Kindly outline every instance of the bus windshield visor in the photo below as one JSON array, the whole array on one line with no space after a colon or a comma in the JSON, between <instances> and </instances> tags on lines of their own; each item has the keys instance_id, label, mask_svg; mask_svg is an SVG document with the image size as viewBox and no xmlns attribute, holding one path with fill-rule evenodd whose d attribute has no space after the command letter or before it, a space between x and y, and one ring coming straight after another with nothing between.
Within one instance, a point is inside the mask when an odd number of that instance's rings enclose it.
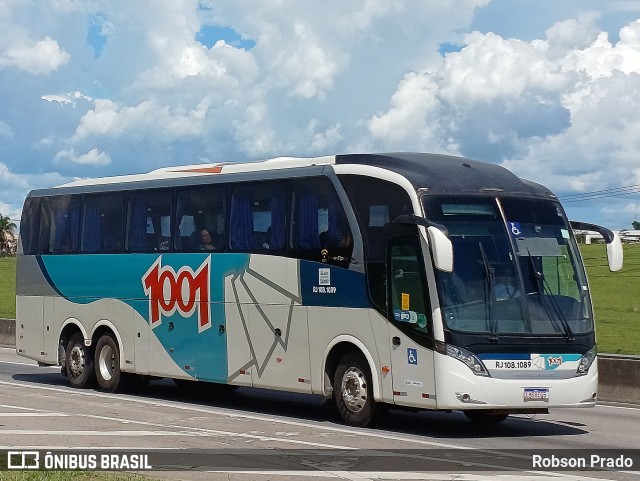
<instances>
[{"instance_id":1,"label":"bus windshield visor","mask_svg":"<svg viewBox=\"0 0 640 481\"><path fill-rule=\"evenodd\" d=\"M445 323L452 330L479 333L489 333L493 336L523 334L557 335L572 339L573 335L593 332L593 319L586 279L577 248L559 204L551 201L507 198L454 197L425 197L423 201L427 217L431 220L447 227L454 251L454 268L452 273L436 271L440 300Z\"/></svg>"}]
</instances>

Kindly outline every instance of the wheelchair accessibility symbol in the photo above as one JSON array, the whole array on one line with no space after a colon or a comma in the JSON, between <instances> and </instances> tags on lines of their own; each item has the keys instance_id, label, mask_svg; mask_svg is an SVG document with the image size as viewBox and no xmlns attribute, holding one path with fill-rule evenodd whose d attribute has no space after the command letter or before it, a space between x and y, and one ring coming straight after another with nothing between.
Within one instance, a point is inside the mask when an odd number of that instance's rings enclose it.
<instances>
[{"instance_id":1,"label":"wheelchair accessibility symbol","mask_svg":"<svg viewBox=\"0 0 640 481\"><path fill-rule=\"evenodd\" d=\"M509 222L511 235L514 236L518 236L522 235L522 232L521 227L519 222Z\"/></svg>"},{"instance_id":2,"label":"wheelchair accessibility symbol","mask_svg":"<svg viewBox=\"0 0 640 481\"><path fill-rule=\"evenodd\" d=\"M408 364L416 365L418 364L417 355L417 349L411 348L407 348L407 356Z\"/></svg>"}]
</instances>

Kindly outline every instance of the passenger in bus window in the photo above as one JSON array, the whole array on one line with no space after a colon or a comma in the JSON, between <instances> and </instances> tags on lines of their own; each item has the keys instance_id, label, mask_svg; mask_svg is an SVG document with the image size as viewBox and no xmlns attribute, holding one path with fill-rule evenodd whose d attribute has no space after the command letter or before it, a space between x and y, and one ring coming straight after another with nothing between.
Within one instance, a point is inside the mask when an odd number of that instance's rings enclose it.
<instances>
[{"instance_id":1,"label":"passenger in bus window","mask_svg":"<svg viewBox=\"0 0 640 481\"><path fill-rule=\"evenodd\" d=\"M198 250L207 251L212 251L216 249L212 241L211 234L207 229L200 230L200 245L198 246Z\"/></svg>"},{"instance_id":2,"label":"passenger in bus window","mask_svg":"<svg viewBox=\"0 0 640 481\"><path fill-rule=\"evenodd\" d=\"M340 238L338 247L343 248L348 248L352 246L353 242L350 232L348 232L343 234Z\"/></svg>"}]
</instances>

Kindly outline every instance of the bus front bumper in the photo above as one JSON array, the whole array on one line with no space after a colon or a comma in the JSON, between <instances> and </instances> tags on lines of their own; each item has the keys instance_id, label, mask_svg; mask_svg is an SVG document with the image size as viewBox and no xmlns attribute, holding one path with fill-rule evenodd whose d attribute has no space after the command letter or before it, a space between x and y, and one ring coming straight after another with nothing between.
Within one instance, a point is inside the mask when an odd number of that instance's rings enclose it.
<instances>
[{"instance_id":1,"label":"bus front bumper","mask_svg":"<svg viewBox=\"0 0 640 481\"><path fill-rule=\"evenodd\" d=\"M451 410L484 410L519 413L544 411L550 408L567 407L592 407L596 404L598 382L597 363L593 363L586 375L562 379L545 378L539 376L528 378L524 375L516 379L500 379L493 377L477 376L462 362L447 356L439 355L437 361L438 366L436 380L437 408Z\"/></svg>"}]
</instances>

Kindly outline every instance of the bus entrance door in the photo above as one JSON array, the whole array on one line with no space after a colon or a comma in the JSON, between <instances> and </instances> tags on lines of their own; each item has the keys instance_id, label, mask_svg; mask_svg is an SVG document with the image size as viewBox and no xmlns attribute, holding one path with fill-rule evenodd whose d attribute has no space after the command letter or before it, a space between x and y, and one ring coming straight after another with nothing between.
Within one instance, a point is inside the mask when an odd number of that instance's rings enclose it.
<instances>
[{"instance_id":1,"label":"bus entrance door","mask_svg":"<svg viewBox=\"0 0 640 481\"><path fill-rule=\"evenodd\" d=\"M435 393L434 352L429 348L433 343L433 332L422 257L419 241L414 237L393 239L389 241L389 299L390 332L393 390L394 404L419 407L436 407Z\"/></svg>"}]
</instances>

